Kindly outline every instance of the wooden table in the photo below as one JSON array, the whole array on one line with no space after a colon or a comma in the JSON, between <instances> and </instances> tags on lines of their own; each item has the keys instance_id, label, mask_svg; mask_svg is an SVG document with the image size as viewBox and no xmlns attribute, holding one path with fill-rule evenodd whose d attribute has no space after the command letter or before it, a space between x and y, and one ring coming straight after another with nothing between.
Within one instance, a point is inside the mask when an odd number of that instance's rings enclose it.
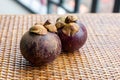
<instances>
[{"instance_id":1,"label":"wooden table","mask_svg":"<svg viewBox=\"0 0 120 80\"><path fill-rule=\"evenodd\" d=\"M74 14L78 16L80 21L85 25L88 31L88 38L86 43L78 52L66 54L62 53L56 60L49 64L45 66L39 67L34 67L29 64L29 62L24 59L20 52L19 44L22 36L31 26L32 25L37 22L42 21L42 22L49 18L50 20L51 18L54 23L56 19L56 18L60 16L61 15L0 15L0 80L81 80L79 79L88 80L116 80L120 80L120 14Z\"/></svg>"}]
</instances>

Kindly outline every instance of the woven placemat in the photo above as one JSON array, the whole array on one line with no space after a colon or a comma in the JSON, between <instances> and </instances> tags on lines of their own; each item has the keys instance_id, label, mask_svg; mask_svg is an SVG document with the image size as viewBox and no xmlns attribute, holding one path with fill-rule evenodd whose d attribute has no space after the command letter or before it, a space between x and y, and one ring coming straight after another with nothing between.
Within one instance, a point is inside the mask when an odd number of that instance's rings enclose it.
<instances>
[{"instance_id":1,"label":"woven placemat","mask_svg":"<svg viewBox=\"0 0 120 80\"><path fill-rule=\"evenodd\" d=\"M43 22L49 18L50 19L54 22L59 15L8 15L1 15L0 18L0 80L82 80L111 80L120 80L120 14L74 14L79 17L80 21L85 25L88 31L88 38L86 44L77 52L66 54L62 53L56 60L49 64L41 67L34 67L29 64L29 62L24 59L20 52L20 40L23 34L35 23L41 21Z\"/></svg>"}]
</instances>

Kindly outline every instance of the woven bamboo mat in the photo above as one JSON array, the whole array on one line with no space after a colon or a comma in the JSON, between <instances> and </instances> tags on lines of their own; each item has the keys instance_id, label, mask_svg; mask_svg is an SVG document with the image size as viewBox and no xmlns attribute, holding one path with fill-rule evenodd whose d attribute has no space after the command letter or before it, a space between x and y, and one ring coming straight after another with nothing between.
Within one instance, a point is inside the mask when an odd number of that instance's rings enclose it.
<instances>
[{"instance_id":1,"label":"woven bamboo mat","mask_svg":"<svg viewBox=\"0 0 120 80\"><path fill-rule=\"evenodd\" d=\"M49 64L45 66L39 67L34 67L29 64L29 62L24 59L20 52L20 47L19 49L20 44L20 40L22 36L31 26L32 25L37 22L42 21L42 22L49 18L50 20L51 18L54 23L58 15L16 15L1 15L0 18L0 80L82 80L111 80L120 80L120 14L86 14L82 15L78 14L74 14L79 17L80 21L85 25L88 31L88 38L86 43L78 52L66 54L62 53L56 60Z\"/></svg>"}]
</instances>

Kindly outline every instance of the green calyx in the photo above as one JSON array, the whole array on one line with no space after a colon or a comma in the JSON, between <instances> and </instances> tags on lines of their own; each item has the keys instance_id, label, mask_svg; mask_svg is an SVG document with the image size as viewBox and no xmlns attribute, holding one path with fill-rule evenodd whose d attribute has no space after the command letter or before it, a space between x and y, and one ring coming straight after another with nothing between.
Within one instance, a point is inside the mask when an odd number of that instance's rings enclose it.
<instances>
[{"instance_id":1,"label":"green calyx","mask_svg":"<svg viewBox=\"0 0 120 80\"><path fill-rule=\"evenodd\" d=\"M50 20L47 20L44 24L42 23L37 23L30 28L29 31L29 32L34 33L40 35L44 35L48 33L46 32L57 32L57 30L56 26L51 23Z\"/></svg>"},{"instance_id":2,"label":"green calyx","mask_svg":"<svg viewBox=\"0 0 120 80\"><path fill-rule=\"evenodd\" d=\"M29 32L41 35L43 35L47 34L47 30L44 26L39 24L36 24L30 28L29 31Z\"/></svg>"},{"instance_id":3,"label":"green calyx","mask_svg":"<svg viewBox=\"0 0 120 80\"><path fill-rule=\"evenodd\" d=\"M56 24L57 29L58 29L62 28L62 32L68 36L74 36L79 30L79 25L75 22L78 20L77 16L70 15L68 16L65 18L66 17L61 17L57 19Z\"/></svg>"}]
</instances>

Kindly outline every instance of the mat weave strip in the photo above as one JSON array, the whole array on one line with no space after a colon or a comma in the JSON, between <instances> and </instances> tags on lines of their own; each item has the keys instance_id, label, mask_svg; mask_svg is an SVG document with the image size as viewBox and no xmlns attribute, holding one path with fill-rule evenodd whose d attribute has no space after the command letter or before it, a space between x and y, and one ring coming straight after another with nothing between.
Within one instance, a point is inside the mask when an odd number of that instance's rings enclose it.
<instances>
[{"instance_id":1,"label":"mat weave strip","mask_svg":"<svg viewBox=\"0 0 120 80\"><path fill-rule=\"evenodd\" d=\"M34 67L29 64L29 62L24 59L20 52L20 40L22 36L31 26L32 25L37 22L43 22L48 19L50 19L54 22L60 15L1 15L0 18L0 80L81 80L79 79L86 80L120 80L120 14L86 14L82 15L78 14L74 14L78 16L80 21L85 25L88 31L88 38L86 43L80 50L73 53L66 54L62 53L56 60L49 64L41 67Z\"/></svg>"}]
</instances>

